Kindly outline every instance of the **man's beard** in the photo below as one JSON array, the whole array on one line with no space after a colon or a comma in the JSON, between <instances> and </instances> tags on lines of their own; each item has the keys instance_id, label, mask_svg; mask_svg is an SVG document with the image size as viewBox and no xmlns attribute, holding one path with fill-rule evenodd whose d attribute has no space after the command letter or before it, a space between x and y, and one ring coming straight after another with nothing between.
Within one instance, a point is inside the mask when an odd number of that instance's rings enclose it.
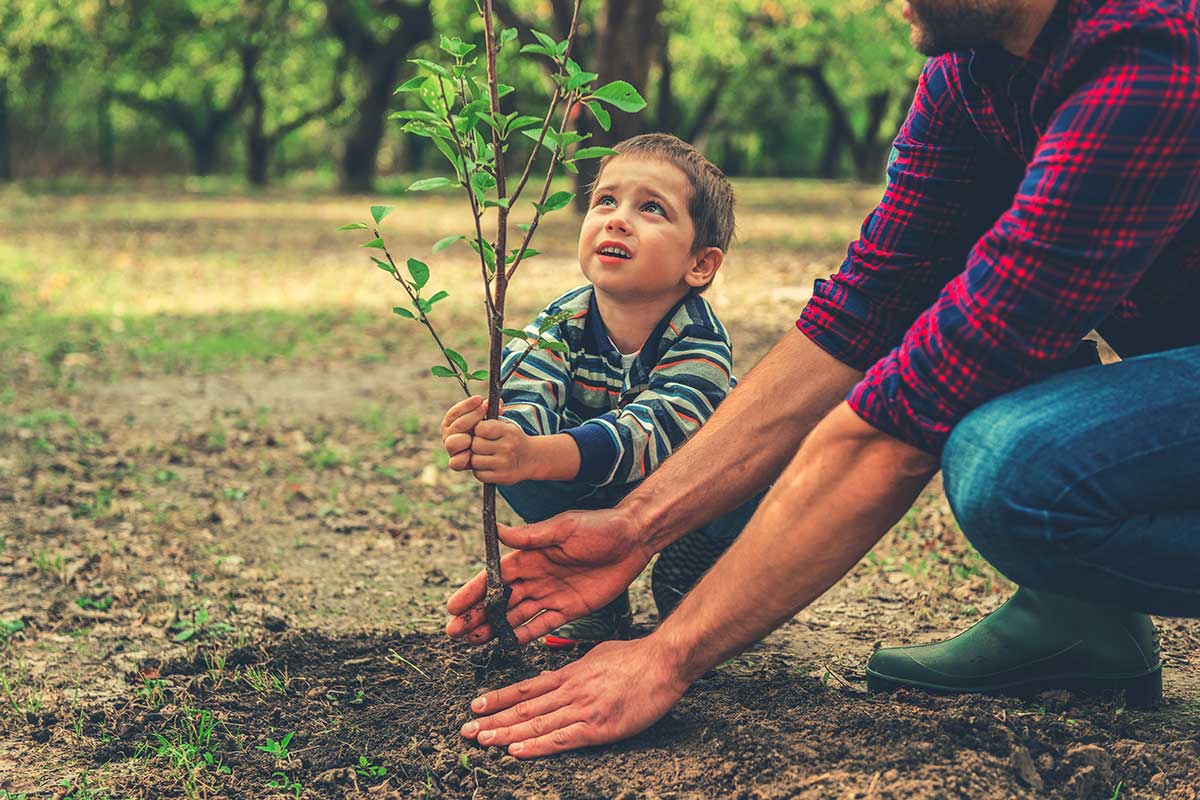
<instances>
[{"instance_id":1,"label":"man's beard","mask_svg":"<svg viewBox=\"0 0 1200 800\"><path fill-rule=\"evenodd\" d=\"M1017 28L1021 16L1013 0L909 0L915 23L912 29L912 44L921 53L931 56L998 43Z\"/></svg>"}]
</instances>

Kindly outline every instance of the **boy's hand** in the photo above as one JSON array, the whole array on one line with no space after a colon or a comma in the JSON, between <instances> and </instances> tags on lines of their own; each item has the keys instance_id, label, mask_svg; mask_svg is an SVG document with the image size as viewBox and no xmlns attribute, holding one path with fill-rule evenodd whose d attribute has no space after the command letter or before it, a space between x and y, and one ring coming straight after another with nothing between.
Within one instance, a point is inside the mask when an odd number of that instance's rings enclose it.
<instances>
[{"instance_id":1,"label":"boy's hand","mask_svg":"<svg viewBox=\"0 0 1200 800\"><path fill-rule=\"evenodd\" d=\"M472 450L473 432L479 422L485 418L486 405L482 397L472 396L452 406L446 414L440 427L443 443L449 457L449 467L456 471L464 471L472 468Z\"/></svg>"},{"instance_id":2,"label":"boy's hand","mask_svg":"<svg viewBox=\"0 0 1200 800\"><path fill-rule=\"evenodd\" d=\"M517 425L502 419L480 421L474 428L474 437L470 445L470 465L475 477L481 482L499 485L510 485L533 478L537 459L535 455L535 438L528 435Z\"/></svg>"}]
</instances>

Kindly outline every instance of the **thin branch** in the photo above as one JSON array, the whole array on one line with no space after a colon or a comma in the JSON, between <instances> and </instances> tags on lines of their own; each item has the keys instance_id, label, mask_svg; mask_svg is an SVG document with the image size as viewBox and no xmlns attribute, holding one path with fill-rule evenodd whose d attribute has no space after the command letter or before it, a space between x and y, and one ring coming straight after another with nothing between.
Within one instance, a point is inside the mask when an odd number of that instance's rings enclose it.
<instances>
[{"instance_id":1,"label":"thin branch","mask_svg":"<svg viewBox=\"0 0 1200 800\"><path fill-rule=\"evenodd\" d=\"M389 250L385 247L383 251L392 269L391 273L394 279L401 284L412 301L414 307L420 315L419 321L425 326L439 348L466 396L470 398L470 391L467 382L467 376L463 374L459 366L449 355L446 348L428 316L418 301L418 297L408 282L401 277L399 270ZM376 238L382 239L380 232L376 229L371 230Z\"/></svg>"},{"instance_id":2,"label":"thin branch","mask_svg":"<svg viewBox=\"0 0 1200 800\"><path fill-rule=\"evenodd\" d=\"M500 387L503 387L521 365L528 355L536 348L537 344L541 341L541 336L531 342L526 349L521 355L505 373L501 377L499 381Z\"/></svg>"}]
</instances>

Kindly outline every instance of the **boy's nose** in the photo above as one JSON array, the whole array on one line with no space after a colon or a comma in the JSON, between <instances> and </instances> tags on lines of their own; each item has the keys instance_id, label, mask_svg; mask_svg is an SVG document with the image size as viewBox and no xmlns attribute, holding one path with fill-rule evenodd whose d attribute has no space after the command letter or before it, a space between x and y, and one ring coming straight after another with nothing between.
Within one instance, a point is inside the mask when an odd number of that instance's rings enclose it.
<instances>
[{"instance_id":1,"label":"boy's nose","mask_svg":"<svg viewBox=\"0 0 1200 800\"><path fill-rule=\"evenodd\" d=\"M621 215L614 214L607 220L605 228L607 230L617 230L623 232L628 232L628 225Z\"/></svg>"}]
</instances>

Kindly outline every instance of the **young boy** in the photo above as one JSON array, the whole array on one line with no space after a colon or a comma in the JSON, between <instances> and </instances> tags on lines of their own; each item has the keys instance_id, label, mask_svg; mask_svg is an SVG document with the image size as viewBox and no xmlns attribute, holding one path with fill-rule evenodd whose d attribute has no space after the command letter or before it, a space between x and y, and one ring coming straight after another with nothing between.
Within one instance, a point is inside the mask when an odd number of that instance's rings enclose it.
<instances>
[{"instance_id":1,"label":"young boy","mask_svg":"<svg viewBox=\"0 0 1200 800\"><path fill-rule=\"evenodd\" d=\"M549 318L560 320L541 335L566 346L566 352L534 349L502 388L502 420L482 421L484 401L477 396L457 403L445 415L441 430L452 470L471 470L480 481L499 485L499 492L526 524L541 521L568 510L613 507L702 425L733 387L731 344L727 332L701 294L712 281L731 242L734 225L732 189L722 172L691 146L668 134L650 134L627 139L602 161L579 237L579 262L589 284L567 292L544 309L526 331L535 337ZM672 544L660 554L652 573L652 591L661 617L665 617L741 531L757 505L757 499ZM626 636L631 619L628 592L606 607L560 628L544 642L554 648ZM528 348L516 339L505 349L505 372Z\"/></svg>"}]
</instances>

